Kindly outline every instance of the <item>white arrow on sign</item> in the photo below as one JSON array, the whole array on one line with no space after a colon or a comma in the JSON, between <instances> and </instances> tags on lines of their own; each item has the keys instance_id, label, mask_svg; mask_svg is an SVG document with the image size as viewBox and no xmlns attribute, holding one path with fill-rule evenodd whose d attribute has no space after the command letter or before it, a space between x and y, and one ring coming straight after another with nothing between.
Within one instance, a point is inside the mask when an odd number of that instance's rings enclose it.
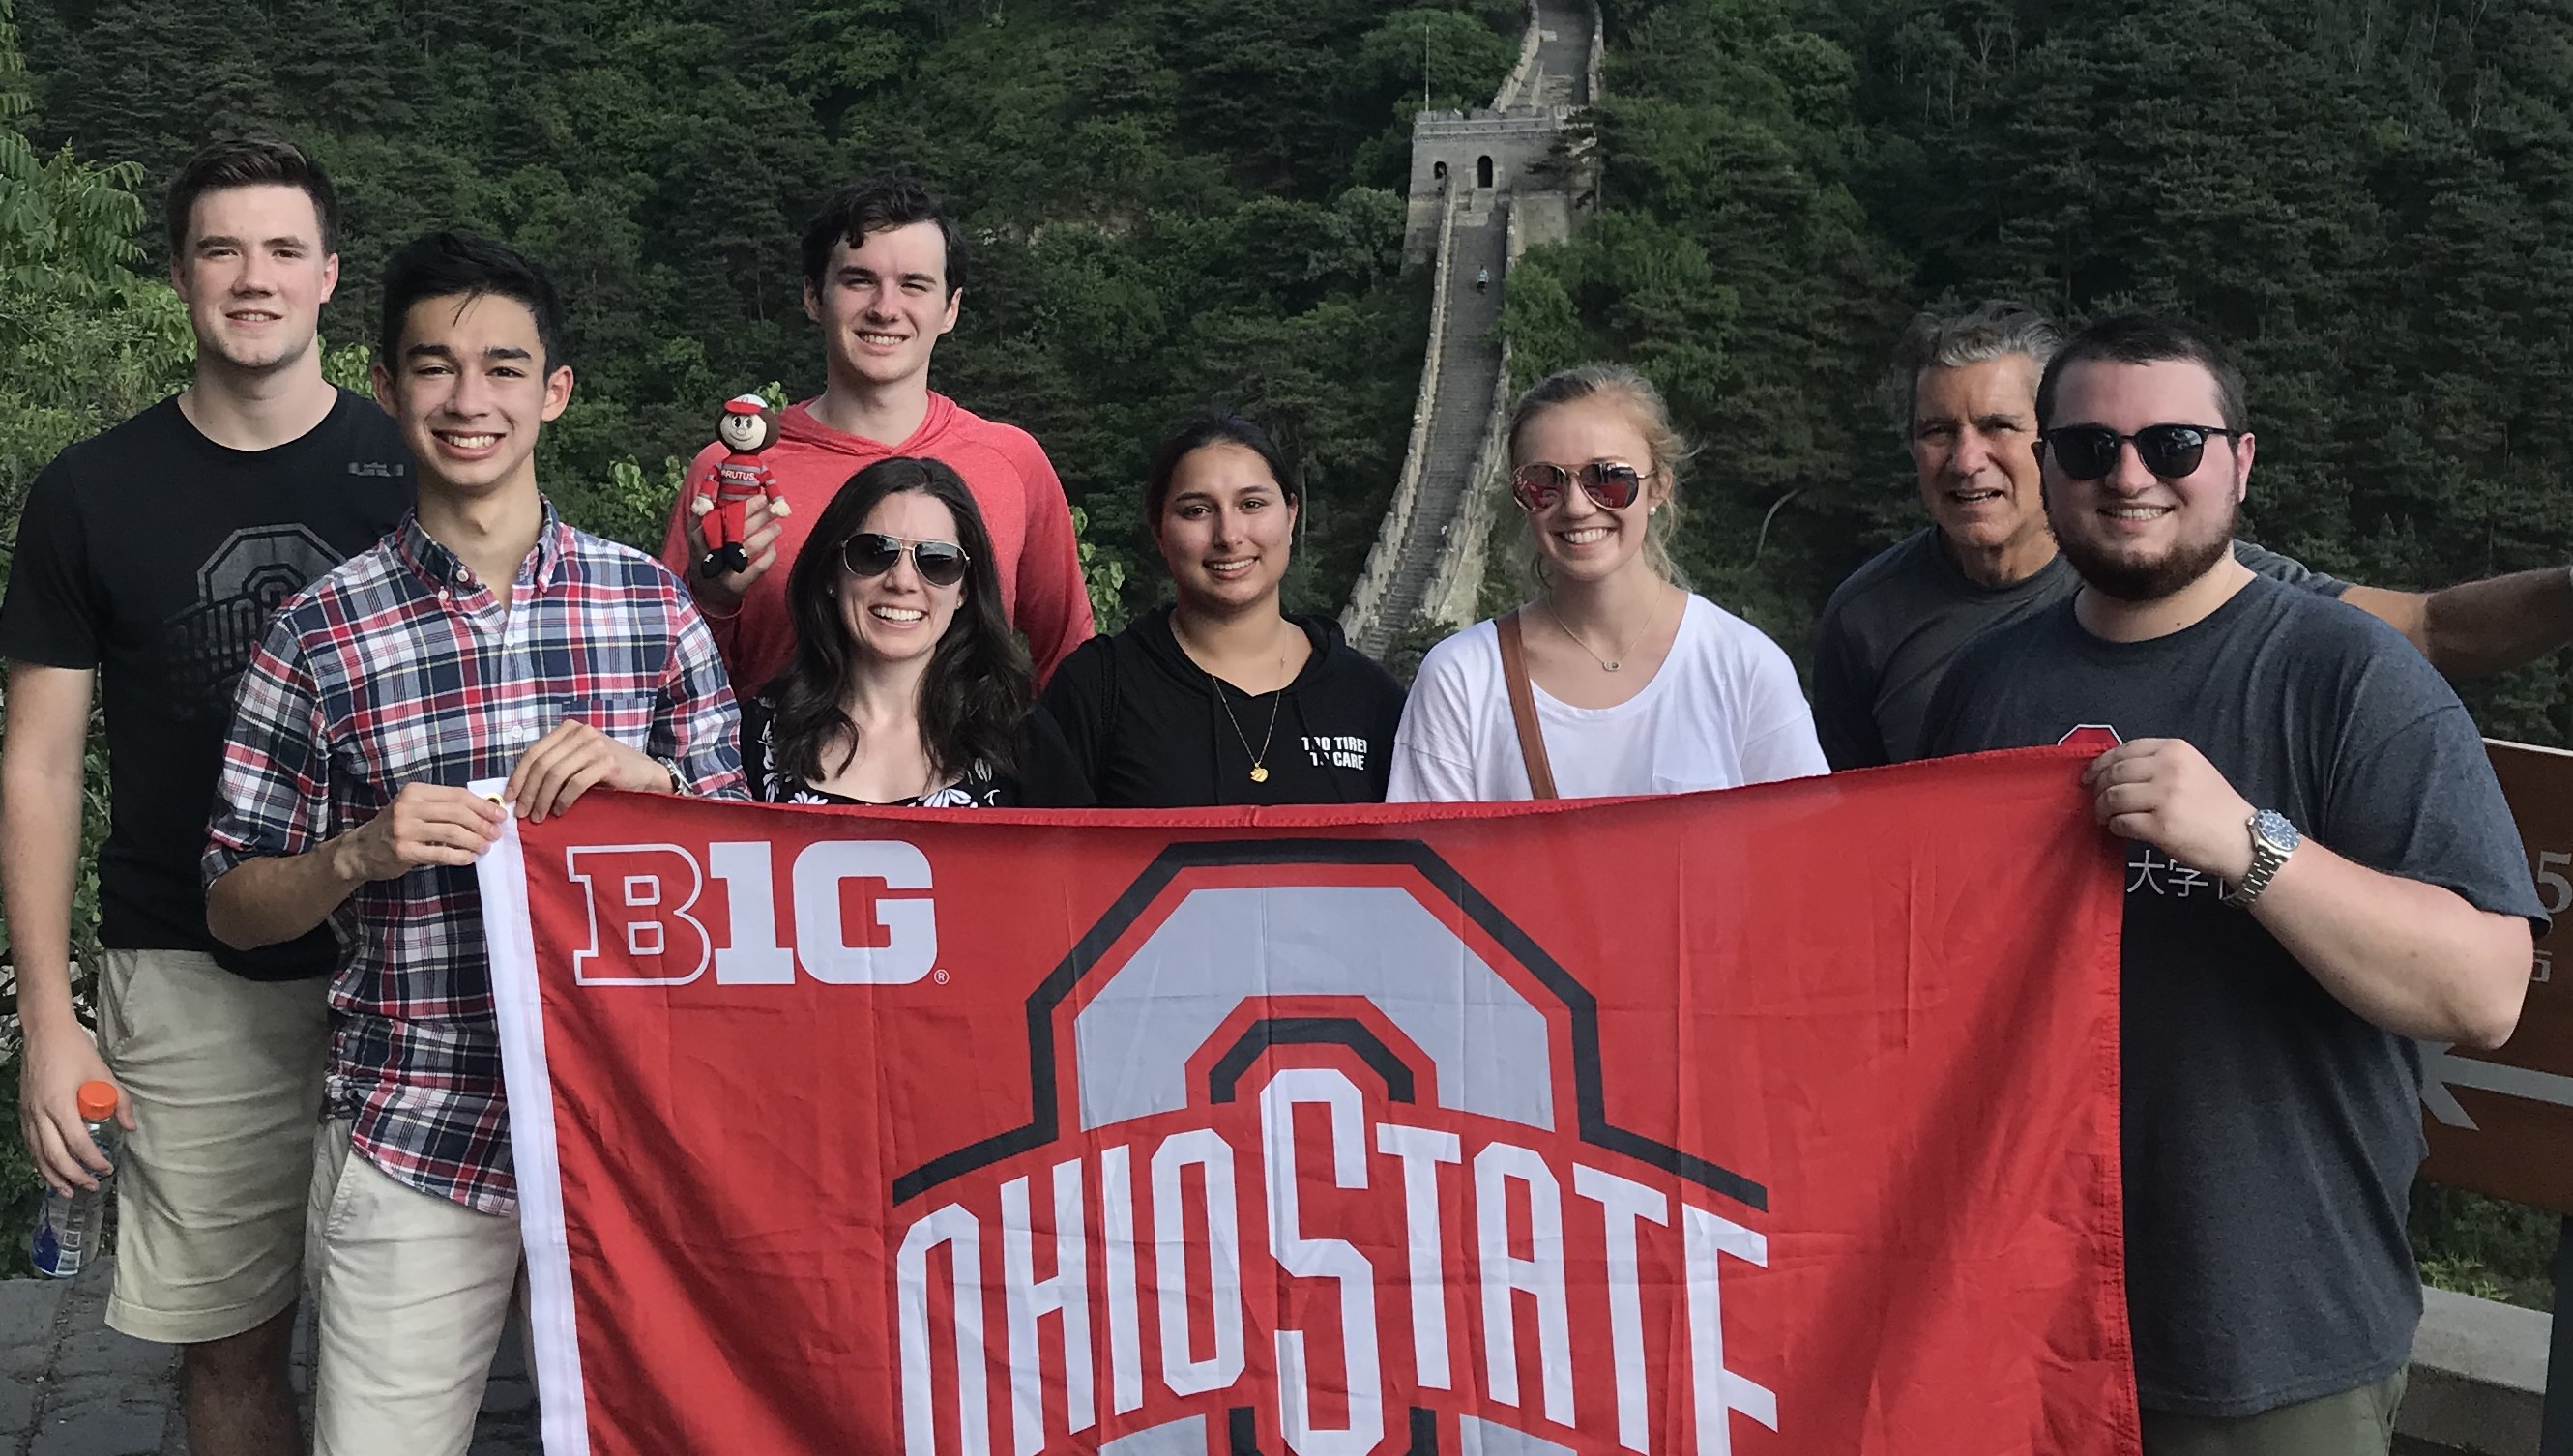
<instances>
[{"instance_id":1,"label":"white arrow on sign","mask_svg":"<svg viewBox=\"0 0 2573 1456\"><path fill-rule=\"evenodd\" d=\"M2423 1075L2421 1101L2438 1120L2447 1125L2474 1129L2478 1126L2449 1090L2453 1087L2463 1087L2573 1108L2573 1078L2456 1056L2443 1044L2422 1043Z\"/></svg>"}]
</instances>

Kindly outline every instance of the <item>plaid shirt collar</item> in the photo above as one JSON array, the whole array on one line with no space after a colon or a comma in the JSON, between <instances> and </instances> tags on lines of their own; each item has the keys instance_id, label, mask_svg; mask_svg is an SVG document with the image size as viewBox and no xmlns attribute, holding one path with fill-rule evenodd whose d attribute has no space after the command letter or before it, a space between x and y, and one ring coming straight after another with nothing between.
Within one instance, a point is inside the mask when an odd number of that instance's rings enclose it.
<instances>
[{"instance_id":1,"label":"plaid shirt collar","mask_svg":"<svg viewBox=\"0 0 2573 1456\"><path fill-rule=\"evenodd\" d=\"M471 571L455 553L429 533L421 523L416 508L406 513L393 535L394 555L422 581L445 596L477 585ZM573 545L573 530L561 520L550 498L540 496L543 517L535 542L521 562L513 585L532 584L540 594L553 586Z\"/></svg>"}]
</instances>

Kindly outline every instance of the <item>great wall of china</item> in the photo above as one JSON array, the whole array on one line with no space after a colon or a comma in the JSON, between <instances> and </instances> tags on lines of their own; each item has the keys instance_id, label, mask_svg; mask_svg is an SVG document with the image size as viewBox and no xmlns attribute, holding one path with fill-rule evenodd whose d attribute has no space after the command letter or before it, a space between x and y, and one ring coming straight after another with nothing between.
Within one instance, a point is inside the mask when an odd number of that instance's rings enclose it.
<instances>
[{"instance_id":1,"label":"great wall of china","mask_svg":"<svg viewBox=\"0 0 2573 1456\"><path fill-rule=\"evenodd\" d=\"M1558 167L1558 145L1572 116L1597 94L1601 28L1593 0L1533 0L1518 63L1488 106L1469 113L1420 112L1414 125L1405 258L1430 265L1433 276L1429 338L1406 455L1393 496L1341 619L1350 638L1361 650L1380 655L1417 619L1458 626L1473 618L1502 467L1502 432L1509 400L1509 362L1497 329L1510 264L1529 247L1563 240L1571 234L1578 183Z\"/></svg>"}]
</instances>

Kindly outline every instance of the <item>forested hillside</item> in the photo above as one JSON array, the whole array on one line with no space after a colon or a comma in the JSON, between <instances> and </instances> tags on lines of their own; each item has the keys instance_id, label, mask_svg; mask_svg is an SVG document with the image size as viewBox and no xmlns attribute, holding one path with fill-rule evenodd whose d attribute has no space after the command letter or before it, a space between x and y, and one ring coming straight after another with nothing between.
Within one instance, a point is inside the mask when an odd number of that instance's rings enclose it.
<instances>
[{"instance_id":1,"label":"forested hillside","mask_svg":"<svg viewBox=\"0 0 2573 1456\"><path fill-rule=\"evenodd\" d=\"M2421 587L2573 557L2573 14L2562 4L2350 0L1605 0L1611 48L1596 134L1603 167L1600 217L1584 236L1512 273L1508 320L1522 371L1605 353L1641 362L1702 439L1689 554L1702 584L1802 650L1814 609L1846 570L1917 522L1917 505L1880 385L1889 345L1914 309L2003 293L2075 316L2126 304L2176 308L2214 327L2241 351L2261 445L2245 526L2252 535L2355 581ZM2561 744L2573 727L2562 664L2551 662L2470 691L2489 731Z\"/></svg>"},{"instance_id":2,"label":"forested hillside","mask_svg":"<svg viewBox=\"0 0 2573 1456\"><path fill-rule=\"evenodd\" d=\"M375 273L388 248L429 227L464 225L511 241L558 270L575 320L576 404L546 438L545 475L576 519L630 539L655 538L671 487L662 462L704 442L722 397L774 380L799 397L820 387L820 354L800 308L796 237L814 202L863 172L905 169L945 194L975 239L960 330L938 353L934 385L1040 435L1107 550L1140 553L1133 489L1155 438L1189 407L1227 401L1271 423L1300 459L1309 495L1307 567L1291 587L1306 605L1337 606L1398 470L1425 334L1425 290L1397 279L1409 120L1423 92L1444 107L1484 101L1515 60L1524 9L1505 0L1432 0L1402 9L1354 0L872 0L833 5L776 0L19 0L17 20L35 111L19 124L42 152L66 145L85 163L130 163L147 200L206 138L265 128L307 141L333 170L346 198L343 286L323 325L335 347L373 337ZM145 232L142 267L162 263L157 235Z\"/></svg>"},{"instance_id":3,"label":"forested hillside","mask_svg":"<svg viewBox=\"0 0 2573 1456\"><path fill-rule=\"evenodd\" d=\"M775 380L797 395L819 387L819 356L799 306L795 235L810 204L855 174L900 167L947 193L976 239L961 330L938 353L938 386L1043 438L1111 556L1144 555L1134 487L1156 435L1185 408L1221 399L1271 422L1301 459L1308 504L1296 604L1338 604L1399 467L1425 332L1426 283L1398 271L1410 115L1483 102L1512 64L1524 9L1510 0L15 0L21 75L0 0L0 532L42 460L184 379L188 342L146 213L175 164L208 137L271 128L309 142L348 195L345 283L324 324L344 378L373 328L373 274L389 247L429 226L466 225L515 242L559 270L576 318L577 403L546 441L545 475L577 520L629 539L652 539L672 488L664 461L703 442L722 396ZM2573 556L2573 9L2551 0L1606 0L1606 96L1588 120L1602 179L1587 229L1510 271L1505 319L1523 374L1598 356L1641 364L1701 440L1683 556L1701 587L1805 654L1814 610L1847 569L1915 525L1918 506L1884 391L1884 356L1912 312L2005 293L2076 316L2130 303L2185 310L2240 348L2261 444L2248 532L2354 581L2423 587ZM2451 1279L2539 1301L2541 1224L2433 1189L2422 1194ZM2559 660L2468 690L2489 731L2550 743L2573 739L2573 695Z\"/></svg>"},{"instance_id":4,"label":"forested hillside","mask_svg":"<svg viewBox=\"0 0 2573 1456\"><path fill-rule=\"evenodd\" d=\"M548 476L581 519L629 538L648 535L669 487L663 463L706 437L711 399L774 380L798 395L818 387L818 355L799 307L794 233L811 201L860 171L903 167L949 193L977 239L962 325L938 361L940 386L1043 437L1106 550L1141 555L1133 486L1155 434L1183 408L1220 398L1274 421L1301 458L1310 500L1301 602L1336 605L1397 470L1426 318L1422 282L1398 278L1401 177L1425 62L1433 105L1474 105L1507 72L1524 10L1506 0L1442 0L1396 9L1349 0L877 0L835 5L577 0L18 0L32 142L91 164L138 164L120 179L146 199L205 136L271 127L311 141L348 191L347 280L325 328L344 347L371 334L373 269L393 242L439 223L488 229L557 266L577 317L578 402L549 440ZM2130 302L2185 309L2241 346L2263 443L2250 532L2357 581L2424 586L2573 555L2573 15L2559 4L2247 0L1610 0L1598 216L1579 238L1512 271L1507 320L1523 373L1598 355L1642 363L1702 439L1687 556L1702 585L1802 650L1813 610L1841 574L1916 518L1881 376L1887 347L1913 310L2005 292L2076 315ZM2476 690L2489 728L2552 742L2573 731L2573 699L2552 664ZM167 382L125 349L101 409Z\"/></svg>"}]
</instances>

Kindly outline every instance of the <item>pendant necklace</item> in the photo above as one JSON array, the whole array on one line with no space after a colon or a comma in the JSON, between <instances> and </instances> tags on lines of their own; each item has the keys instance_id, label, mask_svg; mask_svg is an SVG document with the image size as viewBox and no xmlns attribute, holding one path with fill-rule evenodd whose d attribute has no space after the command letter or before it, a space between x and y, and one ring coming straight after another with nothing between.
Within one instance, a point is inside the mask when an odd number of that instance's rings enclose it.
<instances>
[{"instance_id":1,"label":"pendant necklace","mask_svg":"<svg viewBox=\"0 0 2573 1456\"><path fill-rule=\"evenodd\" d=\"M1612 656L1604 657L1592 650L1580 636L1572 631L1556 610L1549 594L1543 603L1549 615L1561 631L1597 663L1602 670L1613 673L1619 671L1624 657L1629 655L1634 645L1652 625L1652 617L1648 616L1644 626L1631 636L1627 644ZM1652 615L1658 616L1658 607Z\"/></svg>"},{"instance_id":2,"label":"pendant necklace","mask_svg":"<svg viewBox=\"0 0 2573 1456\"><path fill-rule=\"evenodd\" d=\"M1284 694L1283 688L1273 695L1272 714L1260 748L1254 752L1225 694L1223 682L1210 674L1210 682L1233 730L1252 760L1249 778L1256 784L1265 783L1271 775L1264 762L1273 739Z\"/></svg>"},{"instance_id":3,"label":"pendant necklace","mask_svg":"<svg viewBox=\"0 0 2573 1456\"><path fill-rule=\"evenodd\" d=\"M1273 741L1284 697L1283 685L1273 696L1272 714L1260 748L1254 752L1224 692L1225 683L1213 673L1208 673L1209 682L1231 726L1252 762L1249 777L1254 784L1265 784L1271 775L1264 761ZM1282 652L1279 667L1284 670L1285 656Z\"/></svg>"}]
</instances>

